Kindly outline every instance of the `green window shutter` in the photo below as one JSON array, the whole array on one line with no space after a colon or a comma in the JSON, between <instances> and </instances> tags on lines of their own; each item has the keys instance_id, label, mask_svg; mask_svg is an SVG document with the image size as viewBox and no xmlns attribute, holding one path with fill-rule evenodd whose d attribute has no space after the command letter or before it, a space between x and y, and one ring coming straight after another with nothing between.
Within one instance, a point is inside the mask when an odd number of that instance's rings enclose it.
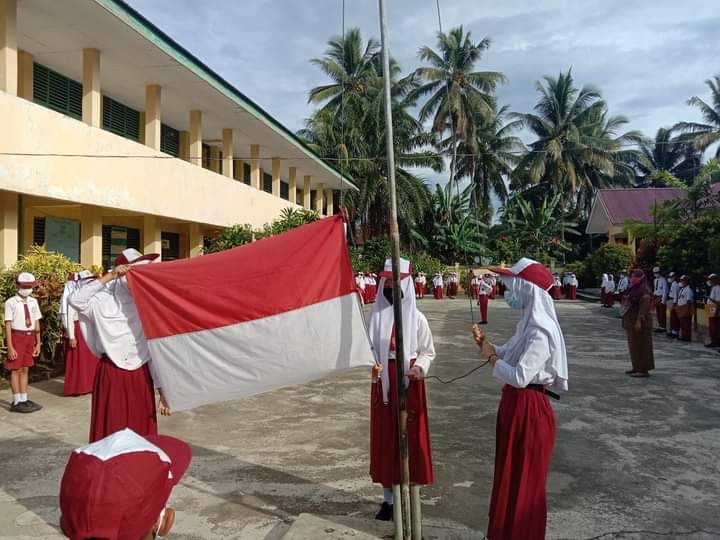
<instances>
[{"instance_id":1,"label":"green window shutter","mask_svg":"<svg viewBox=\"0 0 720 540\"><path fill-rule=\"evenodd\" d=\"M103 129L135 141L139 142L140 134L139 128L140 116L139 112L107 96L103 96Z\"/></svg>"},{"instance_id":2,"label":"green window shutter","mask_svg":"<svg viewBox=\"0 0 720 540\"><path fill-rule=\"evenodd\" d=\"M243 163L243 182L248 185L252 184L251 183L251 168L250 164L246 163Z\"/></svg>"},{"instance_id":3,"label":"green window shutter","mask_svg":"<svg viewBox=\"0 0 720 540\"><path fill-rule=\"evenodd\" d=\"M35 217L33 221L33 245L45 245L45 229L46 221L44 217Z\"/></svg>"},{"instance_id":4,"label":"green window shutter","mask_svg":"<svg viewBox=\"0 0 720 540\"><path fill-rule=\"evenodd\" d=\"M33 67L33 82L34 86L33 95L34 102L78 119L82 119L82 84L60 74L40 64L35 63Z\"/></svg>"},{"instance_id":5,"label":"green window shutter","mask_svg":"<svg viewBox=\"0 0 720 540\"><path fill-rule=\"evenodd\" d=\"M263 191L267 192L268 193L272 193L272 175L267 173L264 173L263 178Z\"/></svg>"},{"instance_id":6,"label":"green window shutter","mask_svg":"<svg viewBox=\"0 0 720 540\"><path fill-rule=\"evenodd\" d=\"M178 158L180 154L180 132L172 127L162 124L161 127L161 151L171 155Z\"/></svg>"},{"instance_id":7,"label":"green window shutter","mask_svg":"<svg viewBox=\"0 0 720 540\"><path fill-rule=\"evenodd\" d=\"M280 186L280 197L286 200L289 200L289 187L287 183L281 181Z\"/></svg>"},{"instance_id":8,"label":"green window shutter","mask_svg":"<svg viewBox=\"0 0 720 540\"><path fill-rule=\"evenodd\" d=\"M140 229L128 228L127 231L127 248L133 248L140 251Z\"/></svg>"}]
</instances>

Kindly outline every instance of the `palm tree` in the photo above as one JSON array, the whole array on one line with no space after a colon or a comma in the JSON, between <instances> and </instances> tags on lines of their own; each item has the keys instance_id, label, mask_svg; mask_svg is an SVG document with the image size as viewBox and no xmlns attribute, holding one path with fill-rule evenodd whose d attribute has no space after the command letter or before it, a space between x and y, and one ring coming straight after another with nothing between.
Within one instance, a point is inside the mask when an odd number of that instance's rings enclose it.
<instances>
[{"instance_id":1,"label":"palm tree","mask_svg":"<svg viewBox=\"0 0 720 540\"><path fill-rule=\"evenodd\" d=\"M616 130L627 122L626 118L609 116L607 106L598 90L590 86L579 89L575 86L571 70L556 77L544 77L545 84L537 81L536 88L541 97L534 108L535 113L513 115L526 128L533 132L536 138L518 164L511 187L519 189L537 186L535 191L546 197L561 193L566 204L574 200L575 204L585 208L594 189L622 182L628 178L629 170L626 166L627 154L624 148L628 142L639 140L639 133L633 132L618 135Z\"/></svg>"},{"instance_id":2,"label":"palm tree","mask_svg":"<svg viewBox=\"0 0 720 540\"><path fill-rule=\"evenodd\" d=\"M688 105L696 107L700 110L705 123L682 122L678 124L673 128L693 134L693 142L697 151L704 151L712 145L720 140L720 75L717 75L711 79L706 80L705 84L710 88L712 105L695 95L687 101ZM716 150L715 156L720 158L720 145Z\"/></svg>"},{"instance_id":3,"label":"palm tree","mask_svg":"<svg viewBox=\"0 0 720 540\"><path fill-rule=\"evenodd\" d=\"M697 173L701 164L701 154L695 150L693 143L693 135L688 133L674 137L673 129L659 128L654 139L643 139L639 146L639 154L634 164L638 172L638 186L652 186L654 178L662 178L667 176L658 173L665 172L689 184Z\"/></svg>"}]
</instances>

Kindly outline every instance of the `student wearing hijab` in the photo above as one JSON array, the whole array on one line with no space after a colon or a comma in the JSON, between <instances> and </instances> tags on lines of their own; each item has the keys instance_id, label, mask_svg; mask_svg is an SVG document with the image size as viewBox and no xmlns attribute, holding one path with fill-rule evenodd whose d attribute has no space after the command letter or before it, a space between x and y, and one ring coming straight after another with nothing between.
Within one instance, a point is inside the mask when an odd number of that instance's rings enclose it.
<instances>
[{"instance_id":1,"label":"student wearing hijab","mask_svg":"<svg viewBox=\"0 0 720 540\"><path fill-rule=\"evenodd\" d=\"M392 266L388 259L380 281L380 293L368 320L368 327L377 366L373 367L373 383L371 387L370 455L370 474L373 481L382 485L384 490L384 500L375 519L389 521L393 519L393 503L392 486L400 483L399 455L396 404L397 394L395 356L395 331L392 289ZM432 335L426 318L416 307L410 263L401 259L402 314L405 383L407 388L407 423L410 482L416 485L429 485L434 481L424 380L435 356Z\"/></svg>"},{"instance_id":2,"label":"student wearing hijab","mask_svg":"<svg viewBox=\"0 0 720 540\"><path fill-rule=\"evenodd\" d=\"M637 269L632 272L629 289L623 298L620 310L623 320L623 327L626 333L632 368L625 373L633 377L649 377L649 371L654 369L654 358L652 338L653 330L653 322L652 311L653 297L648 285L646 277L642 270Z\"/></svg>"},{"instance_id":3,"label":"student wearing hijab","mask_svg":"<svg viewBox=\"0 0 720 540\"><path fill-rule=\"evenodd\" d=\"M497 347L491 344L478 329L474 328L474 337L483 354L493 367L493 376L504 383L497 416L495 466L487 536L488 540L543 540L545 536L547 514L546 503L546 481L555 439L555 417L547 396L559 398L552 390L567 391L568 372L565 343L549 290L553 285L553 276L542 264L524 257L510 269L493 269L501 278L506 287L505 299L509 306L519 312L520 318L514 335L505 345Z\"/></svg>"}]
</instances>

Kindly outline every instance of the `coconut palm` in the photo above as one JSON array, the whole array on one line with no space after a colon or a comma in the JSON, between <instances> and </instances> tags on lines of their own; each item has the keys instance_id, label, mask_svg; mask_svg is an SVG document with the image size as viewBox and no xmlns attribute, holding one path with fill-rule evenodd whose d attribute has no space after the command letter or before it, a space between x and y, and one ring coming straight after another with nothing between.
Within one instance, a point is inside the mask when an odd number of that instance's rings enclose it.
<instances>
[{"instance_id":1,"label":"coconut palm","mask_svg":"<svg viewBox=\"0 0 720 540\"><path fill-rule=\"evenodd\" d=\"M720 140L720 75L717 75L711 79L706 80L705 83L709 88L711 93L711 104L696 96L689 99L687 103L699 109L705 123L682 122L675 125L675 129L690 133L696 150L700 151L704 151L711 146ZM716 157L720 157L720 146L718 146L715 153Z\"/></svg>"},{"instance_id":2,"label":"coconut palm","mask_svg":"<svg viewBox=\"0 0 720 540\"><path fill-rule=\"evenodd\" d=\"M645 139L640 142L639 149L639 154L635 162L635 166L638 172L638 185L645 186L652 185L652 179L659 176L663 171L689 184L700 169L701 161L701 155L694 147L692 134L688 133L675 136L673 129L659 128L654 139Z\"/></svg>"}]
</instances>

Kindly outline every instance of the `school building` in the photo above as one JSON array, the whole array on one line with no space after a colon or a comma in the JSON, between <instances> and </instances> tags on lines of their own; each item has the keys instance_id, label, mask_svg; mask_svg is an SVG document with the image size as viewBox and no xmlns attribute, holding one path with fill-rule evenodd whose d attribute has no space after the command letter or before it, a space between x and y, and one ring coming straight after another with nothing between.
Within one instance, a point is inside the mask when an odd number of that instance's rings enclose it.
<instances>
[{"instance_id":1,"label":"school building","mask_svg":"<svg viewBox=\"0 0 720 540\"><path fill-rule=\"evenodd\" d=\"M333 168L324 163L290 131L122 0L0 0L0 266L9 266L32 244L42 244L83 264L110 266L115 254L127 247L161 253L164 260L201 255L204 237L233 224L246 223L259 227L278 217L283 208L312 208L326 215L334 213L333 191L356 189Z\"/></svg>"}]
</instances>

